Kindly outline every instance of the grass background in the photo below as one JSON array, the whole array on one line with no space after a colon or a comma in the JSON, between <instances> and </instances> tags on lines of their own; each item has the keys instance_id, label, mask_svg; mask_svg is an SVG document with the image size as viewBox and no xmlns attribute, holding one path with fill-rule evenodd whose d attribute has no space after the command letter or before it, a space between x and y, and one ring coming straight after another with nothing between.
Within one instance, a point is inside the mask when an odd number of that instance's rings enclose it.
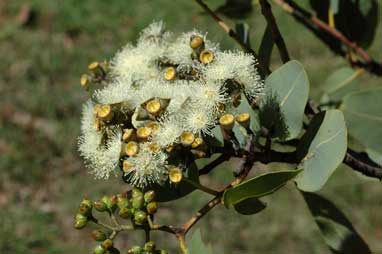
<instances>
[{"instance_id":1,"label":"grass background","mask_svg":"<svg viewBox=\"0 0 382 254\"><path fill-rule=\"evenodd\" d=\"M54 0L2 0L0 4L0 231L0 254L41 253L89 253L93 244L87 233L75 231L72 227L72 218L79 202L83 196L94 198L122 191L127 187L117 178L107 181L95 181L86 171L76 149L76 139L79 133L81 106L88 94L79 87L79 75L86 71L88 62L109 58L127 42L135 39L139 31L154 20L163 20L171 31L180 32L196 28L208 32L210 39L221 42L222 48L231 49L236 47L208 16L201 13L201 9L190 0L112 0ZM206 241L212 244L215 253L329 253L301 197L292 185L288 185L267 199L269 208L255 216L243 216L220 207L203 219L202 223L198 224ZM375 253L382 253L382 200L380 195L382 188L380 182L364 178L344 166L339 168L322 191L324 195L331 197L352 221L359 232L368 242ZM319 87L333 70L347 65L343 59L335 56L322 44L290 17L275 7L275 14L292 57L302 62L308 73L312 87L311 96L318 99L322 92ZM197 192L173 204L162 204L160 217L163 222L181 223L199 208L209 198ZM251 28L251 39L253 47L257 49L265 26L258 5L247 20ZM117 244L122 250L133 244L142 243L140 233L124 234ZM229 163L226 171L215 172L212 177L202 179L210 185L218 186L229 178ZM154 234L159 246L176 253L177 243L166 235ZM381 57L381 30L379 26L376 40L370 50L370 54ZM366 87L381 84L381 80L366 74L361 80ZM274 50L272 69L281 64ZM219 0L208 0L212 8L224 2ZM27 23L28 13L32 15Z\"/></svg>"}]
</instances>

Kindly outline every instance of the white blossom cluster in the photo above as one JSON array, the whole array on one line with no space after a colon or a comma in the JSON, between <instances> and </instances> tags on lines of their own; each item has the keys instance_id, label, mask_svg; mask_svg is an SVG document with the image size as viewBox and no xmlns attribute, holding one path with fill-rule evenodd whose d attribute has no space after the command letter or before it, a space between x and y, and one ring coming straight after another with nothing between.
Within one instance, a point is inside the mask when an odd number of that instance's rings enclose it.
<instances>
[{"instance_id":1,"label":"white blossom cluster","mask_svg":"<svg viewBox=\"0 0 382 254\"><path fill-rule=\"evenodd\" d=\"M142 31L136 45L128 44L111 60L110 68L111 82L103 88L95 91L91 99L83 107L82 134L79 140L79 149L96 178L108 178L119 164L123 155L132 168L126 174L130 175L131 183L136 186L143 187L153 183L161 183L166 180L169 167L182 165L170 165L167 160L169 153L167 147L179 145L181 134L188 131L196 137L204 137L208 135L213 135L211 131L218 123L219 116L236 111L231 96L232 88L226 84L231 83L237 84L235 89L249 97L257 96L262 92L263 84L255 66L257 61L250 55L241 52L221 51L218 45L207 40L206 35L196 31L185 33L177 37L165 30L161 21L152 24ZM107 129L101 130L94 127L95 116L93 108L97 105L112 105L122 103L127 112L134 112L128 118L133 127L137 129L153 121L158 125L157 130L152 132L147 140L138 142L139 152L133 156L124 156L123 151L124 143L122 136L124 129L123 124L106 122ZM152 117L150 121L137 119L137 112L144 109L144 104L155 98L168 100L168 104L160 114ZM196 50L190 47L190 39L196 36L203 38L203 46L212 56L207 63L200 60L198 56L192 57ZM166 78L165 73L170 65L175 72L175 78ZM150 149L154 145L159 149Z\"/></svg>"}]
</instances>

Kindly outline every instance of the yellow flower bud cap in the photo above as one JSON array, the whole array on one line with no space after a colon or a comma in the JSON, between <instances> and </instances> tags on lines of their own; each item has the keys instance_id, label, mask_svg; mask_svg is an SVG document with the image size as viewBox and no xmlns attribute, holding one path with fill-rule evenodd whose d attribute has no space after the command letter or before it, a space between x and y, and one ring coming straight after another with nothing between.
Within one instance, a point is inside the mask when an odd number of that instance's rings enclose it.
<instances>
[{"instance_id":1,"label":"yellow flower bud cap","mask_svg":"<svg viewBox=\"0 0 382 254\"><path fill-rule=\"evenodd\" d=\"M83 74L82 76L81 74L80 83L82 87L87 87L89 84L89 76L87 74Z\"/></svg>"},{"instance_id":2,"label":"yellow flower bud cap","mask_svg":"<svg viewBox=\"0 0 382 254\"><path fill-rule=\"evenodd\" d=\"M169 170L169 178L172 183L179 183L182 179L183 178L182 171L181 169L177 167L174 167Z\"/></svg>"},{"instance_id":3,"label":"yellow flower bud cap","mask_svg":"<svg viewBox=\"0 0 382 254\"><path fill-rule=\"evenodd\" d=\"M149 147L152 152L157 153L161 151L161 150L160 146L154 143L150 143L152 144L149 144Z\"/></svg>"},{"instance_id":4,"label":"yellow flower bud cap","mask_svg":"<svg viewBox=\"0 0 382 254\"><path fill-rule=\"evenodd\" d=\"M93 114L97 116L98 115L98 111L101 107L101 105L100 104L96 104L93 108Z\"/></svg>"},{"instance_id":5,"label":"yellow flower bud cap","mask_svg":"<svg viewBox=\"0 0 382 254\"><path fill-rule=\"evenodd\" d=\"M169 81L172 80L174 80L176 76L177 72L176 74L176 69L173 67L169 67L165 69L164 74L164 78Z\"/></svg>"},{"instance_id":6,"label":"yellow flower bud cap","mask_svg":"<svg viewBox=\"0 0 382 254\"><path fill-rule=\"evenodd\" d=\"M127 155L131 157L137 154L138 154L139 150L139 148L138 143L134 142L135 141L132 141L128 142L125 146L125 151L126 155Z\"/></svg>"},{"instance_id":7,"label":"yellow flower bud cap","mask_svg":"<svg viewBox=\"0 0 382 254\"><path fill-rule=\"evenodd\" d=\"M154 100L150 100L146 105L146 110L153 115L157 115L160 111L161 109L161 105L160 100L156 99L152 99Z\"/></svg>"},{"instance_id":8,"label":"yellow flower bud cap","mask_svg":"<svg viewBox=\"0 0 382 254\"><path fill-rule=\"evenodd\" d=\"M233 115L231 114L226 114L222 116L221 116L219 120L219 124L226 130L231 130L234 126L235 119Z\"/></svg>"},{"instance_id":9,"label":"yellow flower bud cap","mask_svg":"<svg viewBox=\"0 0 382 254\"><path fill-rule=\"evenodd\" d=\"M93 62L88 65L88 69L91 71L93 71L100 67L100 66L99 62L95 62L97 61Z\"/></svg>"},{"instance_id":10,"label":"yellow flower bud cap","mask_svg":"<svg viewBox=\"0 0 382 254\"><path fill-rule=\"evenodd\" d=\"M134 136L134 134L135 130L133 129L124 129L123 135L122 136L122 140L125 142L131 141Z\"/></svg>"},{"instance_id":11,"label":"yellow flower bud cap","mask_svg":"<svg viewBox=\"0 0 382 254\"><path fill-rule=\"evenodd\" d=\"M248 127L250 122L250 114L248 113L242 113L237 116L236 117L236 121L241 125L244 127Z\"/></svg>"},{"instance_id":12,"label":"yellow flower bud cap","mask_svg":"<svg viewBox=\"0 0 382 254\"><path fill-rule=\"evenodd\" d=\"M109 105L108 104L100 106L98 110L97 111L97 116L101 119L106 121L111 120L113 116L112 107Z\"/></svg>"},{"instance_id":13,"label":"yellow flower bud cap","mask_svg":"<svg viewBox=\"0 0 382 254\"><path fill-rule=\"evenodd\" d=\"M154 121L150 122L147 124L147 127L151 129L153 134L157 133L159 131L160 127L158 123Z\"/></svg>"},{"instance_id":14,"label":"yellow flower bud cap","mask_svg":"<svg viewBox=\"0 0 382 254\"><path fill-rule=\"evenodd\" d=\"M200 58L199 56L200 61L204 64L208 64L212 62L214 59L214 55L212 51L208 50L203 50L200 54Z\"/></svg>"},{"instance_id":15,"label":"yellow flower bud cap","mask_svg":"<svg viewBox=\"0 0 382 254\"><path fill-rule=\"evenodd\" d=\"M198 137L196 138L195 139L191 146L193 149L197 148L203 145L204 144L204 140L202 138Z\"/></svg>"},{"instance_id":16,"label":"yellow flower bud cap","mask_svg":"<svg viewBox=\"0 0 382 254\"><path fill-rule=\"evenodd\" d=\"M139 128L138 128L136 133L137 133L138 138L142 139L146 139L151 135L152 131L152 129L148 127L141 127Z\"/></svg>"},{"instance_id":17,"label":"yellow flower bud cap","mask_svg":"<svg viewBox=\"0 0 382 254\"><path fill-rule=\"evenodd\" d=\"M192 49L196 49L200 47L204 44L204 40L201 36L197 35L193 35L192 37L191 35L190 42L190 46Z\"/></svg>"},{"instance_id":18,"label":"yellow flower bud cap","mask_svg":"<svg viewBox=\"0 0 382 254\"><path fill-rule=\"evenodd\" d=\"M186 131L182 133L180 138L182 145L187 147L190 146L191 146L195 139L195 137L193 133L188 131Z\"/></svg>"}]
</instances>

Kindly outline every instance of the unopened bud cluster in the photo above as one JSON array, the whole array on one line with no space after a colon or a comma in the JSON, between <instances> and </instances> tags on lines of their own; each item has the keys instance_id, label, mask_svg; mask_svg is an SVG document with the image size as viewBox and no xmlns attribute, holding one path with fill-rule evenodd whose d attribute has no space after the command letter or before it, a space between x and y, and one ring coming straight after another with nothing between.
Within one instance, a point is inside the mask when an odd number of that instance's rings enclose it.
<instances>
[{"instance_id":1,"label":"unopened bud cluster","mask_svg":"<svg viewBox=\"0 0 382 254\"><path fill-rule=\"evenodd\" d=\"M178 37L165 30L161 22L151 25L143 30L136 45L129 44L116 54L110 63L108 75L112 77L105 87L94 92L91 99L83 107L82 134L79 140L79 150L97 178L107 178L117 166L121 169L124 179L135 186L142 188L155 184L162 184L174 174L174 169L187 169L189 158L201 158L207 156L214 137L214 128L220 125L224 130L231 131L236 122L247 128L250 120L248 112L242 112L238 109L243 99L257 97L261 92L263 85L255 67L256 61L252 56L239 52L221 51L217 45L206 39L205 35L196 31L185 33ZM95 63L88 69L100 71ZM86 83L84 77L80 84Z\"/></svg>"}]
</instances>

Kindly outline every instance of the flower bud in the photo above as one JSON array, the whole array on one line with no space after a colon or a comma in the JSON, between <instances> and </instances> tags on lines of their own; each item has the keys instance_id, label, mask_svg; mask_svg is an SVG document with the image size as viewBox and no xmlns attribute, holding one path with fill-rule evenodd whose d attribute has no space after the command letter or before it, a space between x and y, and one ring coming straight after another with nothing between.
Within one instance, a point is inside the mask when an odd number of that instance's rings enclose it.
<instances>
[{"instance_id":1,"label":"flower bud","mask_svg":"<svg viewBox=\"0 0 382 254\"><path fill-rule=\"evenodd\" d=\"M129 202L126 196L122 194L119 194L115 197L117 197L117 206L121 209L127 207L128 207L129 203Z\"/></svg>"},{"instance_id":2,"label":"flower bud","mask_svg":"<svg viewBox=\"0 0 382 254\"><path fill-rule=\"evenodd\" d=\"M79 213L77 215L76 213L75 219L75 223L74 225L75 229L81 229L85 227L87 225L88 219L87 217Z\"/></svg>"},{"instance_id":3,"label":"flower bud","mask_svg":"<svg viewBox=\"0 0 382 254\"><path fill-rule=\"evenodd\" d=\"M122 137L122 139L124 142L128 142L132 140L134 138L135 134L135 133L134 129L124 129Z\"/></svg>"},{"instance_id":4,"label":"flower bud","mask_svg":"<svg viewBox=\"0 0 382 254\"><path fill-rule=\"evenodd\" d=\"M177 74L176 69L173 67L169 67L165 69L164 74L164 78L169 81L170 81L175 79Z\"/></svg>"},{"instance_id":5,"label":"flower bud","mask_svg":"<svg viewBox=\"0 0 382 254\"><path fill-rule=\"evenodd\" d=\"M85 88L87 88L90 82L90 78L87 74L83 74L82 76L81 74L80 82L81 86Z\"/></svg>"},{"instance_id":6,"label":"flower bud","mask_svg":"<svg viewBox=\"0 0 382 254\"><path fill-rule=\"evenodd\" d=\"M106 211L107 210L107 206L106 203L101 200L99 201L94 202L94 207L97 211L102 212Z\"/></svg>"},{"instance_id":7,"label":"flower bud","mask_svg":"<svg viewBox=\"0 0 382 254\"><path fill-rule=\"evenodd\" d=\"M139 196L143 196L143 194L141 190L137 188L133 188L131 191L132 196L133 198Z\"/></svg>"},{"instance_id":8,"label":"flower bud","mask_svg":"<svg viewBox=\"0 0 382 254\"><path fill-rule=\"evenodd\" d=\"M128 254L141 254L142 252L142 248L139 246L133 246L132 248L128 250Z\"/></svg>"},{"instance_id":9,"label":"flower bud","mask_svg":"<svg viewBox=\"0 0 382 254\"><path fill-rule=\"evenodd\" d=\"M99 62L96 61L91 63L88 65L88 68L90 71L94 71L101 67Z\"/></svg>"},{"instance_id":10,"label":"flower bud","mask_svg":"<svg viewBox=\"0 0 382 254\"><path fill-rule=\"evenodd\" d=\"M143 195L138 196L132 197L132 207L136 209L139 209L143 207L144 201Z\"/></svg>"},{"instance_id":11,"label":"flower bud","mask_svg":"<svg viewBox=\"0 0 382 254\"><path fill-rule=\"evenodd\" d=\"M113 241L111 239L108 239L104 240L101 244L101 246L106 250L111 248L112 246L113 248Z\"/></svg>"},{"instance_id":12,"label":"flower bud","mask_svg":"<svg viewBox=\"0 0 382 254\"><path fill-rule=\"evenodd\" d=\"M199 147L203 145L204 144L204 140L202 138L198 137L197 137L191 145L192 148L194 149Z\"/></svg>"},{"instance_id":13,"label":"flower bud","mask_svg":"<svg viewBox=\"0 0 382 254\"><path fill-rule=\"evenodd\" d=\"M122 166L122 168L123 172L127 173L133 168L133 164L128 161L129 160L124 160Z\"/></svg>"},{"instance_id":14,"label":"flower bud","mask_svg":"<svg viewBox=\"0 0 382 254\"><path fill-rule=\"evenodd\" d=\"M96 241L104 241L106 238L106 234L101 230L93 230L91 233L91 237Z\"/></svg>"},{"instance_id":15,"label":"flower bud","mask_svg":"<svg viewBox=\"0 0 382 254\"><path fill-rule=\"evenodd\" d=\"M125 207L123 209L122 207L119 211L119 216L124 219L128 219L132 217L133 213L133 210L129 208Z\"/></svg>"},{"instance_id":16,"label":"flower bud","mask_svg":"<svg viewBox=\"0 0 382 254\"><path fill-rule=\"evenodd\" d=\"M152 143L149 145L149 149L154 153L156 153L160 152L161 148L160 146L154 143Z\"/></svg>"},{"instance_id":17,"label":"flower bud","mask_svg":"<svg viewBox=\"0 0 382 254\"><path fill-rule=\"evenodd\" d=\"M157 202L151 202L147 204L146 209L149 214L155 214L157 211L158 207Z\"/></svg>"},{"instance_id":18,"label":"flower bud","mask_svg":"<svg viewBox=\"0 0 382 254\"><path fill-rule=\"evenodd\" d=\"M116 201L116 196L111 197L111 198L107 196L103 196L101 200L104 204L105 203L107 210L111 211L112 212L116 209L117 199Z\"/></svg>"},{"instance_id":19,"label":"flower bud","mask_svg":"<svg viewBox=\"0 0 382 254\"><path fill-rule=\"evenodd\" d=\"M179 183L182 179L182 173L181 169L177 167L174 167L169 170L169 178L171 182L175 183Z\"/></svg>"},{"instance_id":20,"label":"flower bud","mask_svg":"<svg viewBox=\"0 0 382 254\"><path fill-rule=\"evenodd\" d=\"M207 64L211 63L214 59L214 55L212 51L208 50L203 50L200 54L199 58L200 62L204 63L202 64Z\"/></svg>"},{"instance_id":21,"label":"flower bud","mask_svg":"<svg viewBox=\"0 0 382 254\"><path fill-rule=\"evenodd\" d=\"M155 242L151 241L147 242L146 242L144 246L144 251L150 252L154 252L156 247Z\"/></svg>"},{"instance_id":22,"label":"flower bud","mask_svg":"<svg viewBox=\"0 0 382 254\"><path fill-rule=\"evenodd\" d=\"M232 130L232 129L234 126L234 121L235 119L233 115L231 114L226 114L222 116L221 116L219 120L219 124L226 130Z\"/></svg>"},{"instance_id":23,"label":"flower bud","mask_svg":"<svg viewBox=\"0 0 382 254\"><path fill-rule=\"evenodd\" d=\"M250 120L250 114L248 113L243 113L239 114L236 118L236 121L242 126L245 128L247 128L249 126Z\"/></svg>"},{"instance_id":24,"label":"flower bud","mask_svg":"<svg viewBox=\"0 0 382 254\"><path fill-rule=\"evenodd\" d=\"M81 203L79 209L79 213L83 215L87 216L91 214L92 206L92 201L87 199L84 199Z\"/></svg>"},{"instance_id":25,"label":"flower bud","mask_svg":"<svg viewBox=\"0 0 382 254\"><path fill-rule=\"evenodd\" d=\"M141 127L137 129L136 133L138 138L142 140L147 140L151 134L152 133L152 129L148 127Z\"/></svg>"},{"instance_id":26,"label":"flower bud","mask_svg":"<svg viewBox=\"0 0 382 254\"><path fill-rule=\"evenodd\" d=\"M152 190L147 191L144 195L144 200L147 204L148 203L154 200L155 198L155 192Z\"/></svg>"},{"instance_id":27,"label":"flower bud","mask_svg":"<svg viewBox=\"0 0 382 254\"><path fill-rule=\"evenodd\" d=\"M136 211L134 214L134 219L135 223L140 224L141 224L145 223L147 219L147 215L146 212L142 211Z\"/></svg>"},{"instance_id":28,"label":"flower bud","mask_svg":"<svg viewBox=\"0 0 382 254\"><path fill-rule=\"evenodd\" d=\"M98 245L94 248L93 253L96 254L104 254L105 253L105 249L100 245Z\"/></svg>"},{"instance_id":29,"label":"flower bud","mask_svg":"<svg viewBox=\"0 0 382 254\"><path fill-rule=\"evenodd\" d=\"M110 121L112 119L113 115L113 113L111 105L106 104L101 106L100 107L97 112L97 116L101 119L105 121Z\"/></svg>"},{"instance_id":30,"label":"flower bud","mask_svg":"<svg viewBox=\"0 0 382 254\"><path fill-rule=\"evenodd\" d=\"M190 46L192 49L196 49L202 46L203 44L204 46L204 40L201 36L197 35L193 35L192 37L191 35L190 42Z\"/></svg>"},{"instance_id":31,"label":"flower bud","mask_svg":"<svg viewBox=\"0 0 382 254\"><path fill-rule=\"evenodd\" d=\"M180 137L180 142L181 140L182 145L186 147L191 146L195 139L195 137L193 133L188 131L186 131L182 133Z\"/></svg>"},{"instance_id":32,"label":"flower bud","mask_svg":"<svg viewBox=\"0 0 382 254\"><path fill-rule=\"evenodd\" d=\"M139 148L138 143L134 142L135 141L132 141L128 142L125 146L125 150L126 156L127 154L130 158L131 157L135 155L139 152Z\"/></svg>"}]
</instances>

